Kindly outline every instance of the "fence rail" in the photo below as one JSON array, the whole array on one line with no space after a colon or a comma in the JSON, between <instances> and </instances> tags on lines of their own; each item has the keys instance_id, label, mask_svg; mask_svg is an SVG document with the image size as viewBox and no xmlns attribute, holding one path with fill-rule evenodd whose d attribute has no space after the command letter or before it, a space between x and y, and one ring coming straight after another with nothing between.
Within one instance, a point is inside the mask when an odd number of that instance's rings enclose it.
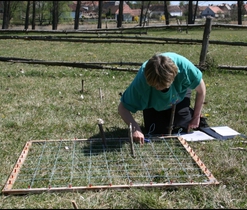
<instances>
[{"instance_id":1,"label":"fence rail","mask_svg":"<svg viewBox=\"0 0 247 210\"><path fill-rule=\"evenodd\" d=\"M0 39L21 39L31 41L39 40L46 41L54 41L79 42L104 43L126 43L149 44L202 44L202 48L201 52L199 65L194 64L203 71L206 60L207 49L209 44L227 45L236 46L247 46L247 42L229 42L225 41L209 40L209 36L212 27L219 27L236 28L247 29L247 25L223 24L212 24L212 18L208 17L205 24L162 25L160 26L136 26L132 28L123 28L101 29L77 30L22 30L4 29L0 30L1 34L13 32L14 33L27 33L31 32L44 33L52 33L67 34L64 36L30 36L24 35L20 36L8 35L1 35ZM202 40L192 39L188 39L149 37L142 37L141 34L145 33L146 35L148 29L160 29L179 28L177 29L186 28L194 28L197 27L204 27L204 34ZM108 66L102 66L106 64L112 65L113 63L86 63L66 62L48 61L44 61L28 59L0 57L0 61L7 62L13 62L33 64L68 66L82 68L107 69L127 71L137 72L137 69L123 68L114 67ZM240 66L218 65L218 69L237 70L247 70L247 66ZM67 36L70 33L76 33L95 34L95 36ZM139 35L141 36L124 36L124 34L132 34ZM118 64L122 66L124 64L121 62L114 62L114 64ZM107 34L122 34L117 36L109 35ZM131 61L126 65L134 65ZM102 37L101 34L105 34ZM142 65L138 63L138 66Z\"/></svg>"},{"instance_id":2,"label":"fence rail","mask_svg":"<svg viewBox=\"0 0 247 210\"><path fill-rule=\"evenodd\" d=\"M19 36L14 36L10 35L12 36L0 36L0 39L20 39L32 41L40 40L45 41L58 41L75 42L79 42L108 43L123 43L154 44L202 44L204 40L194 39L189 39L169 38L147 37L148 36L143 37L139 36L140 37L134 36L102 36L98 35L94 36L25 36L27 35ZM225 41L209 40L210 45L211 44L223 45L242 46L247 46L247 42L233 42ZM153 41L148 41L151 40Z\"/></svg>"},{"instance_id":3,"label":"fence rail","mask_svg":"<svg viewBox=\"0 0 247 210\"><path fill-rule=\"evenodd\" d=\"M58 61L49 61L29 59L18 58L10 57L0 57L0 61L3 62L19 63L34 64L46 65L55 66L64 66L80 68L99 69L106 69L118 71L125 71L137 73L139 69L140 68L135 68L123 67L126 66L138 66L138 67L142 65L142 63L136 62L85 62L72 62L62 61L64 62ZM217 67L218 69L235 70L247 70L247 66L236 66L222 65L218 65ZM202 70L202 71L205 69L197 64L193 64ZM122 66L120 67L115 67L115 65Z\"/></svg>"}]
</instances>

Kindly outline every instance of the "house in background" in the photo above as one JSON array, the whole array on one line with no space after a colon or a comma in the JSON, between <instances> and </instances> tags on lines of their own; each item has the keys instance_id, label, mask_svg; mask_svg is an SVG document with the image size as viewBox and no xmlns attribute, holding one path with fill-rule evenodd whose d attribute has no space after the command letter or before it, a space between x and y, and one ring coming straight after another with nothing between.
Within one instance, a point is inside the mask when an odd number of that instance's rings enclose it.
<instances>
[{"instance_id":1,"label":"house in background","mask_svg":"<svg viewBox=\"0 0 247 210\"><path fill-rule=\"evenodd\" d=\"M129 22L133 21L133 17L136 16L140 16L141 10L139 9L131 9L129 5L124 1L123 4L123 16L122 20L128 22ZM115 4L108 2L103 3L103 7L102 11L104 14L109 13L113 15L114 15L114 19L116 20L118 19L119 11L119 2L118 4L116 0Z\"/></svg>"},{"instance_id":2,"label":"house in background","mask_svg":"<svg viewBox=\"0 0 247 210\"><path fill-rule=\"evenodd\" d=\"M74 19L75 17L76 10L77 4L76 0L75 2L74 0L73 3L68 5L71 11L70 12L70 17ZM82 16L83 11L81 7L79 17L80 19Z\"/></svg>"},{"instance_id":3,"label":"house in background","mask_svg":"<svg viewBox=\"0 0 247 210\"><path fill-rule=\"evenodd\" d=\"M233 16L237 14L237 4L232 4L225 3L215 6L213 4L206 6L198 6L197 11L196 18L200 18L209 16L217 18L219 17L224 18L233 18ZM98 18L98 11L99 1L81 1L80 16L78 17L82 18L89 19L87 20ZM117 20L119 7L119 1L103 1L102 16L104 16L111 11L111 16L112 20ZM124 1L123 10L123 21L133 21L136 17L140 17L141 12L141 8L135 9L131 9L128 4L128 1ZM164 5L162 1L160 4L161 5L151 4L148 11L148 16L152 19L158 19L164 15ZM168 10L170 17L177 17L182 16L186 13L186 9L182 7L180 9L179 5L168 5ZM69 10L70 15L66 14L66 17L75 18L75 13L76 9L77 1L69 1L72 3L68 6L70 7L70 12ZM242 15L247 18L247 1L243 6ZM3 9L4 1L0 1L0 18L4 17L3 16ZM144 16L146 13L146 8L143 12Z\"/></svg>"},{"instance_id":4,"label":"house in background","mask_svg":"<svg viewBox=\"0 0 247 210\"><path fill-rule=\"evenodd\" d=\"M177 5L169 5L168 7L168 11L171 17L174 17L183 16L183 12L181 8Z\"/></svg>"},{"instance_id":5,"label":"house in background","mask_svg":"<svg viewBox=\"0 0 247 210\"><path fill-rule=\"evenodd\" d=\"M197 11L196 19L197 18L202 18L202 15L201 15L203 11L208 7L206 6L198 6Z\"/></svg>"},{"instance_id":6,"label":"house in background","mask_svg":"<svg viewBox=\"0 0 247 210\"><path fill-rule=\"evenodd\" d=\"M93 18L98 18L98 7L99 1L81 1L81 7L80 12L81 10L80 19L83 15L83 17L88 19ZM119 12L119 1L103 1L102 10L102 14L106 14L116 20L117 20ZM123 21L132 21L134 16L140 16L141 10L142 9L131 9L128 4L124 1L123 4ZM70 5L71 11L71 17L75 18L75 13L76 9L77 1L72 1L74 2Z\"/></svg>"},{"instance_id":7,"label":"house in background","mask_svg":"<svg viewBox=\"0 0 247 210\"><path fill-rule=\"evenodd\" d=\"M150 8L150 18L156 18L161 16L164 15L164 5L151 5ZM168 8L168 12L170 16L171 17L175 17L184 15L183 14L183 12L181 8L177 5L168 5L167 10Z\"/></svg>"},{"instance_id":8,"label":"house in background","mask_svg":"<svg viewBox=\"0 0 247 210\"><path fill-rule=\"evenodd\" d=\"M84 16L84 18L97 18L98 14L97 9L98 11L98 6L99 2L97 1L81 1L81 5L82 11L83 11L82 16ZM77 3L77 1L73 1L75 2L76 5Z\"/></svg>"},{"instance_id":9,"label":"house in background","mask_svg":"<svg viewBox=\"0 0 247 210\"><path fill-rule=\"evenodd\" d=\"M122 20L124 21L131 22L132 20L132 10L125 2L123 5L123 16ZM118 7L115 13L115 18L117 21L119 14L119 7Z\"/></svg>"},{"instance_id":10,"label":"house in background","mask_svg":"<svg viewBox=\"0 0 247 210\"><path fill-rule=\"evenodd\" d=\"M225 3L217 5L224 13L224 17L228 18L227 17L229 18L231 14L231 6L228 4Z\"/></svg>"},{"instance_id":11,"label":"house in background","mask_svg":"<svg viewBox=\"0 0 247 210\"><path fill-rule=\"evenodd\" d=\"M202 10L201 16L205 18L209 16L217 18L222 17L220 18L224 18L225 16L224 12L217 6L208 6L203 12Z\"/></svg>"},{"instance_id":12,"label":"house in background","mask_svg":"<svg viewBox=\"0 0 247 210\"><path fill-rule=\"evenodd\" d=\"M82 18L82 16L89 18L95 18L96 15L98 15L97 12L95 12L98 8L98 1L81 1L81 4L80 13L79 17ZM75 14L77 5L77 1L72 1L72 5L71 3L69 6L71 10L70 15L70 17L74 19L75 18Z\"/></svg>"},{"instance_id":13,"label":"house in background","mask_svg":"<svg viewBox=\"0 0 247 210\"><path fill-rule=\"evenodd\" d=\"M149 10L149 17L152 18L157 18L163 15L164 15L164 6L160 5L150 5Z\"/></svg>"}]
</instances>

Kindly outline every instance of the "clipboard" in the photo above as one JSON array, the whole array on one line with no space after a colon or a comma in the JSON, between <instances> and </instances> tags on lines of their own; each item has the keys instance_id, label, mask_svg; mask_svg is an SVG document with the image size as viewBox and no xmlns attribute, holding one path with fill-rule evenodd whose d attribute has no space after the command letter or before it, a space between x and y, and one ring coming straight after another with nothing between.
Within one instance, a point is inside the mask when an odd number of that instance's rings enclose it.
<instances>
[{"instance_id":1,"label":"clipboard","mask_svg":"<svg viewBox=\"0 0 247 210\"><path fill-rule=\"evenodd\" d=\"M203 141L214 140L216 139L202 131L197 130L195 131L194 131L190 133L182 133L178 136L180 136L187 141L194 141L192 142L199 141Z\"/></svg>"},{"instance_id":2,"label":"clipboard","mask_svg":"<svg viewBox=\"0 0 247 210\"><path fill-rule=\"evenodd\" d=\"M205 133L211 136L216 139L220 140L224 140L231 139L239 135L242 137L247 138L246 136L234 130L227 126L219 126L215 127L207 127L205 128L199 127L199 131L200 130ZM225 131L228 135L224 135L224 132ZM219 131L222 131L223 133L219 133ZM219 130L218 132L216 131Z\"/></svg>"},{"instance_id":3,"label":"clipboard","mask_svg":"<svg viewBox=\"0 0 247 210\"><path fill-rule=\"evenodd\" d=\"M183 129L181 128L177 134L173 134L176 136L180 136L187 141L197 142L200 141L219 140L225 140L232 139L238 135L246 139L247 139L247 136L238 132L227 126L217 126L215 127L200 127L190 133L184 132L182 132ZM148 138L150 135L143 140L147 143L149 143L150 142ZM154 136L161 136L157 134L155 135L151 135Z\"/></svg>"}]
</instances>

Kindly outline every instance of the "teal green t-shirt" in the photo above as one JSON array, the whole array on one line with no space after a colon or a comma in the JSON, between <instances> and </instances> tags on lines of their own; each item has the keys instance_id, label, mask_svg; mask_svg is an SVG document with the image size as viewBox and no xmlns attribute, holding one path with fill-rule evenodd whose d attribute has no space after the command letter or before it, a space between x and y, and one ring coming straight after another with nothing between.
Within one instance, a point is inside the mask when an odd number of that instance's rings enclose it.
<instances>
[{"instance_id":1,"label":"teal green t-shirt","mask_svg":"<svg viewBox=\"0 0 247 210\"><path fill-rule=\"evenodd\" d=\"M186 58L178 54L170 52L165 53L161 53L161 55L167 56L172 59L178 68L178 73L175 78L168 91L164 93L163 91L157 90L153 87L148 85L145 78L144 71L146 64L148 60L143 63L134 79L127 89L124 92L120 100L123 104L125 108L135 114L139 110L143 110L149 108L153 108L158 111L166 110L170 108L174 102L176 104L183 100L188 89L195 89L199 85L202 78L202 72L191 62Z\"/></svg>"}]
</instances>

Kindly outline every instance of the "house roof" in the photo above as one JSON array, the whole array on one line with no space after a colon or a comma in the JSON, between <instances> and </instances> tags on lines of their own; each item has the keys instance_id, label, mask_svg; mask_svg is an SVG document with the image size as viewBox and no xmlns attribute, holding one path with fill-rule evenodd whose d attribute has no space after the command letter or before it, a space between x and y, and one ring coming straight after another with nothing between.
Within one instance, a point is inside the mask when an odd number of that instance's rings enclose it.
<instances>
[{"instance_id":1,"label":"house roof","mask_svg":"<svg viewBox=\"0 0 247 210\"><path fill-rule=\"evenodd\" d=\"M181 8L177 5L169 5L168 7L168 11L171 13L176 12L181 12Z\"/></svg>"},{"instance_id":2,"label":"house roof","mask_svg":"<svg viewBox=\"0 0 247 210\"><path fill-rule=\"evenodd\" d=\"M123 5L123 14L131 14L132 13L132 9L128 6L130 5L124 4ZM115 14L118 14L119 12L119 5L117 5L117 11L116 9Z\"/></svg>"},{"instance_id":3,"label":"house roof","mask_svg":"<svg viewBox=\"0 0 247 210\"><path fill-rule=\"evenodd\" d=\"M215 14L220 13L225 13L217 6L209 6L209 7Z\"/></svg>"},{"instance_id":4,"label":"house roof","mask_svg":"<svg viewBox=\"0 0 247 210\"><path fill-rule=\"evenodd\" d=\"M98 7L99 1L81 1L81 6L85 6L83 7L87 6L88 7L92 6L96 7L94 6ZM76 6L77 2L78 1L73 1L73 5L74 3Z\"/></svg>"},{"instance_id":5,"label":"house roof","mask_svg":"<svg viewBox=\"0 0 247 210\"><path fill-rule=\"evenodd\" d=\"M151 5L149 9L152 11L160 12L164 12L164 5ZM168 5L167 9L168 9L169 12L181 12L181 8L177 5Z\"/></svg>"},{"instance_id":6,"label":"house roof","mask_svg":"<svg viewBox=\"0 0 247 210\"><path fill-rule=\"evenodd\" d=\"M103 8L102 11L105 12L111 11L111 14L115 14L117 9L120 7L117 5L108 5L110 6L103 4Z\"/></svg>"},{"instance_id":7,"label":"house roof","mask_svg":"<svg viewBox=\"0 0 247 210\"><path fill-rule=\"evenodd\" d=\"M208 6L198 6L198 10L200 11L204 11Z\"/></svg>"},{"instance_id":8,"label":"house roof","mask_svg":"<svg viewBox=\"0 0 247 210\"><path fill-rule=\"evenodd\" d=\"M83 8L88 7L98 7L98 1L81 1L81 6L80 10L81 12ZM73 3L68 6L70 7L72 11L76 11L77 3L77 1L73 1L71 2Z\"/></svg>"},{"instance_id":9,"label":"house roof","mask_svg":"<svg viewBox=\"0 0 247 210\"><path fill-rule=\"evenodd\" d=\"M222 9L222 8L226 8L227 10L231 10L231 9L230 5L226 3L222 3L222 4L217 5L218 7Z\"/></svg>"},{"instance_id":10,"label":"house roof","mask_svg":"<svg viewBox=\"0 0 247 210\"><path fill-rule=\"evenodd\" d=\"M141 13L141 9L132 9L131 15L134 16L139 16Z\"/></svg>"}]
</instances>

